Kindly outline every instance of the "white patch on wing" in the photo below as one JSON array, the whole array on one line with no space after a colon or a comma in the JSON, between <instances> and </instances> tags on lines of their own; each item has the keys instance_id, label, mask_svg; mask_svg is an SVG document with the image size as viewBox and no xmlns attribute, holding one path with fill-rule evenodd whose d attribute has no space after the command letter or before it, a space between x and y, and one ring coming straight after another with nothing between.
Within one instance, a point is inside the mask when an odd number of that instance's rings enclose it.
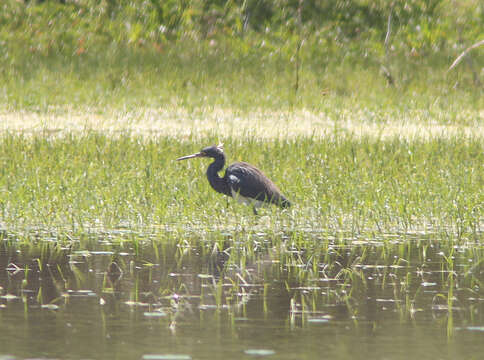
<instances>
[{"instance_id":1,"label":"white patch on wing","mask_svg":"<svg viewBox=\"0 0 484 360\"><path fill-rule=\"evenodd\" d=\"M229 175L230 183L234 183L235 184L240 182L240 179L236 176L232 174Z\"/></svg>"}]
</instances>

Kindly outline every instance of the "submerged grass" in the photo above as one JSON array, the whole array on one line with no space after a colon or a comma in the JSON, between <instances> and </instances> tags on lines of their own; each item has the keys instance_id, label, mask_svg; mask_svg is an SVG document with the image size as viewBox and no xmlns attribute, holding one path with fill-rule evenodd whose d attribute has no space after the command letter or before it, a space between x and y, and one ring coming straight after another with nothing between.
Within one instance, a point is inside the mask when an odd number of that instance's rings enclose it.
<instances>
[{"instance_id":1,"label":"submerged grass","mask_svg":"<svg viewBox=\"0 0 484 360\"><path fill-rule=\"evenodd\" d=\"M129 306L153 317L167 317L171 322L170 327L176 327L177 319L212 310L234 317L247 316L246 306L257 306L257 311L270 318L273 312L281 311L289 326L306 326L312 322L351 321L357 328L359 322L398 318L401 323L434 321L447 328L451 337L455 323L480 325L482 321L482 268L484 249L478 242L445 242L437 235L386 235L342 239L322 234L306 235L304 244L298 242L288 234L279 235L259 233L220 236L156 234L151 236L111 232L100 235L86 235L72 239L62 235L39 239L34 236L0 235L0 263L10 276L0 278L0 301L22 298L27 308L37 305L65 307L78 296L99 297L92 308L109 312L112 305ZM64 241L70 243L69 248L60 244Z\"/></svg>"},{"instance_id":2,"label":"submerged grass","mask_svg":"<svg viewBox=\"0 0 484 360\"><path fill-rule=\"evenodd\" d=\"M449 74L446 70L468 41L480 36L477 19L465 23L471 32L445 21L453 36L435 27L422 32L418 21L407 37L402 22L393 29L389 45L378 35L347 40L333 35L331 25L323 32L300 32L296 35L247 32L244 36L211 35L204 38L186 34L169 41L99 41L100 27L93 32L74 24L72 36L66 36L60 15L45 28L41 16L25 17L30 20L6 23L14 26L0 36L0 81L0 270L0 306L3 316L22 300L25 319L39 312L59 310L58 322L69 305L93 300L82 316L95 315L87 333L99 324L104 334L117 311L146 322L162 324L168 336L193 315L203 322L213 311L218 325L224 316L233 324L254 318L285 320L287 328L316 326L328 322L345 327L368 323L374 330L382 326L381 319L398 317L402 323L440 322L450 338L457 326L482 330L484 203L484 106L480 76L474 65L483 57L477 50ZM243 160L258 166L276 183L295 206L285 211L270 206L255 217L251 209L213 192L205 178L206 160L177 163L175 158L223 141L229 162ZM23 330L21 321L2 321L16 326L7 333ZM120 28L135 29L126 19L118 18ZM61 15L70 8L47 3ZM26 11L47 11L32 3ZM429 342L435 345L435 326ZM163 332L156 331L155 345ZM317 340L331 337L318 333Z\"/></svg>"},{"instance_id":3,"label":"submerged grass","mask_svg":"<svg viewBox=\"0 0 484 360\"><path fill-rule=\"evenodd\" d=\"M76 232L99 228L114 228L125 227L136 230L160 227L190 231L229 231L235 229L286 231L348 231L352 233L410 231L435 231L463 236L478 236L483 232L484 176L484 146L482 139L460 136L412 141L400 138L380 139L369 137L334 136L325 138L309 137L264 140L248 137L243 139L210 137L177 139L169 137L150 138L125 135L112 136L88 131L82 135L47 136L43 135L26 136L7 134L2 136L0 144L0 221L6 229L59 228ZM254 217L248 208L237 204L211 190L204 174L209 162L196 160L184 163L173 161L179 156L198 151L202 146L224 141L229 162L243 160L256 165L275 181L295 206L287 211L270 207L259 217Z\"/></svg>"}]
</instances>

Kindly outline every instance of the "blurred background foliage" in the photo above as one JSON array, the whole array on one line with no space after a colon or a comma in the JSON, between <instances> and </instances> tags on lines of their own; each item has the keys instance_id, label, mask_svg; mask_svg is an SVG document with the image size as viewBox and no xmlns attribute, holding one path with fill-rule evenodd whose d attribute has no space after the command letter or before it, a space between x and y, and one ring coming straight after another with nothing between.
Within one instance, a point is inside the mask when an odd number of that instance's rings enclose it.
<instances>
[{"instance_id":1,"label":"blurred background foliage","mask_svg":"<svg viewBox=\"0 0 484 360\"><path fill-rule=\"evenodd\" d=\"M474 50L449 78L445 74L450 65L462 51L484 38L484 2L480 0L244 0L2 0L0 5L0 104L9 109L33 108L42 109L54 105L88 104L97 107L134 105L161 106L172 103L195 107L207 104L239 108L299 106L320 109L328 92L339 98L347 94L351 105L356 98L369 104L393 103L404 94L420 108L423 93L433 94L425 104L435 103L435 95L472 100L472 107L481 106L484 54L483 47ZM457 89L466 90L465 97L451 93Z\"/></svg>"},{"instance_id":2,"label":"blurred background foliage","mask_svg":"<svg viewBox=\"0 0 484 360\"><path fill-rule=\"evenodd\" d=\"M78 54L110 44L125 45L129 47L150 47L160 51L167 42L188 39L197 41L227 37L250 43L250 39L263 37L267 45L279 45L296 35L311 41L316 41L325 48L343 47L348 50L364 47L369 51L381 52L387 29L388 16L392 13L392 49L419 57L431 53L441 53L457 47L461 44L470 45L484 36L484 2L477 0L394 0L246 0L242 1L224 0L40 0L3 0L0 6L0 39L3 48L12 46L25 45L33 52L48 55L54 52L69 55Z\"/></svg>"}]
</instances>

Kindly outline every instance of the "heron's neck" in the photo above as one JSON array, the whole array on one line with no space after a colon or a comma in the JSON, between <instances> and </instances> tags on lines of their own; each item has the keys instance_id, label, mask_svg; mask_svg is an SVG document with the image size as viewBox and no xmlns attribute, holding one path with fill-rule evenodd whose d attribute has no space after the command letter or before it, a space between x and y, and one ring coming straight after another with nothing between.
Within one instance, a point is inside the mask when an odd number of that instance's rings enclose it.
<instances>
[{"instance_id":1,"label":"heron's neck","mask_svg":"<svg viewBox=\"0 0 484 360\"><path fill-rule=\"evenodd\" d=\"M221 178L217 173L224 167L225 163L225 155L223 154L216 157L212 163L209 166L207 170L207 177L209 182L213 189L220 193L222 193L231 196L230 189L224 178Z\"/></svg>"}]
</instances>

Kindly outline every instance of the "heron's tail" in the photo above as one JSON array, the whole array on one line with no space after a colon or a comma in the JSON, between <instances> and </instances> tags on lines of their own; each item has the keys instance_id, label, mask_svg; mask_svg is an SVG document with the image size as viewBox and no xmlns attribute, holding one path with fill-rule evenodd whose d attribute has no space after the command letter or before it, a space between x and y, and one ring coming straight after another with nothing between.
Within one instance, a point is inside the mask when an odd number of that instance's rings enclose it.
<instances>
[{"instance_id":1,"label":"heron's tail","mask_svg":"<svg viewBox=\"0 0 484 360\"><path fill-rule=\"evenodd\" d=\"M287 208L291 206L292 205L291 202L284 197L281 197L280 202L280 206L283 208Z\"/></svg>"}]
</instances>

